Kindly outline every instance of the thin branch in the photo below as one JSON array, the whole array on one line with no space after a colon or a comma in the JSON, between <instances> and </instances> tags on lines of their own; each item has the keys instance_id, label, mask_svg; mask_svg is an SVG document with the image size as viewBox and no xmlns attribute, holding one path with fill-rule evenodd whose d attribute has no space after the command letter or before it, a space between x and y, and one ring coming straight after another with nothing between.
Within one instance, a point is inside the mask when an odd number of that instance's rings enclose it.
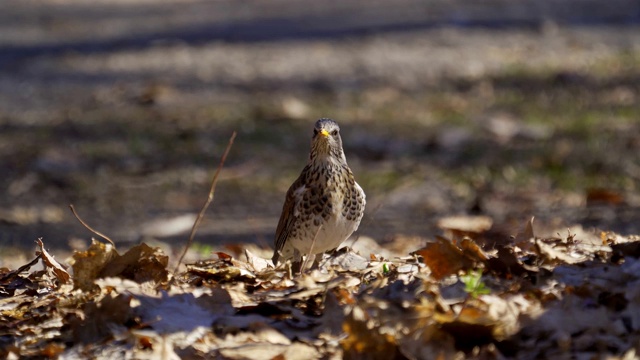
<instances>
[{"instance_id":1,"label":"thin branch","mask_svg":"<svg viewBox=\"0 0 640 360\"><path fill-rule=\"evenodd\" d=\"M70 203L69 207L71 211L78 221L87 229L91 232L100 237L104 239L114 246L114 248L116 247L114 242L107 236L99 232L91 227L79 217L72 203L71 205Z\"/></svg>"},{"instance_id":2,"label":"thin branch","mask_svg":"<svg viewBox=\"0 0 640 360\"><path fill-rule=\"evenodd\" d=\"M217 182L219 174L222 168L235 139L236 133L234 130L230 138L227 146L212 180L208 197L201 209L193 225L186 245L179 259L174 272L175 274L178 271L183 259L192 243L195 236L196 231L200 224L202 220L207 209L214 200L215 189Z\"/></svg>"}]
</instances>

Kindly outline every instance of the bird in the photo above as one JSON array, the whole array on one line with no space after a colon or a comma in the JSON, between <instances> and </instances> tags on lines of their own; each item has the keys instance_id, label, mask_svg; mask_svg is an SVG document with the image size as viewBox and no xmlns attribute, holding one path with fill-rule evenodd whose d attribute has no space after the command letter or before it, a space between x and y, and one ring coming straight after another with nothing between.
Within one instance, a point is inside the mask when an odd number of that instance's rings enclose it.
<instances>
[{"instance_id":1,"label":"bird","mask_svg":"<svg viewBox=\"0 0 640 360\"><path fill-rule=\"evenodd\" d=\"M308 161L301 173L287 191L275 235L274 244L273 265L277 266L279 261L293 260L293 270L301 270L303 255L312 260L318 255L335 249L358 229L363 216L366 203L366 196L360 185L356 182L353 174L347 163L342 144L339 125L333 119L321 118L315 122Z\"/></svg>"}]
</instances>

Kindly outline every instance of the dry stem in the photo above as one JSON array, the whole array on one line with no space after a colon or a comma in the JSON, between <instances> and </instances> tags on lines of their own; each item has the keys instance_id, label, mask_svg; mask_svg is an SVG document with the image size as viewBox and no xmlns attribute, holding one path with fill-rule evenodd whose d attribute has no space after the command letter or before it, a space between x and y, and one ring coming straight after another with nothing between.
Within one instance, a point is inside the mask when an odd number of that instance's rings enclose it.
<instances>
[{"instance_id":1,"label":"dry stem","mask_svg":"<svg viewBox=\"0 0 640 360\"><path fill-rule=\"evenodd\" d=\"M114 242L107 236L90 227L89 225L80 218L72 204L70 204L69 207L71 211L78 221L87 229L91 232L109 242L114 248L116 247Z\"/></svg>"},{"instance_id":2,"label":"dry stem","mask_svg":"<svg viewBox=\"0 0 640 360\"><path fill-rule=\"evenodd\" d=\"M174 272L176 274L182 262L182 261L193 241L196 231L200 224L202 220L207 209L214 200L215 189L217 182L219 174L223 166L232 145L236 136L236 132L234 131L231 136L228 143L217 169L214 175L212 180L208 197L201 209L193 225L186 245L179 259Z\"/></svg>"}]
</instances>

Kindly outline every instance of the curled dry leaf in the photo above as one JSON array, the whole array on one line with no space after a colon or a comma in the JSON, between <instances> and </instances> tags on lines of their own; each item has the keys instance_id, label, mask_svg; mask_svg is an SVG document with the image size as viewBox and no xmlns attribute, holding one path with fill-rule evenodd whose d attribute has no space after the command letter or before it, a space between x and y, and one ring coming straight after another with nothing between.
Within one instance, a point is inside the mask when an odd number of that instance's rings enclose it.
<instances>
[{"instance_id":1,"label":"curled dry leaf","mask_svg":"<svg viewBox=\"0 0 640 360\"><path fill-rule=\"evenodd\" d=\"M514 244L524 250L531 250L533 247L533 242L532 240L536 238L534 234L533 225L534 217L531 218L525 225L522 231L518 232L514 240Z\"/></svg>"},{"instance_id":2,"label":"curled dry leaf","mask_svg":"<svg viewBox=\"0 0 640 360\"><path fill-rule=\"evenodd\" d=\"M272 262L255 255L247 249L244 250L247 259L247 263L252 267L254 271L259 272L260 272L266 269L270 266L273 267L273 266Z\"/></svg>"},{"instance_id":3,"label":"curled dry leaf","mask_svg":"<svg viewBox=\"0 0 640 360\"><path fill-rule=\"evenodd\" d=\"M39 255L47 268L52 270L57 279L62 283L66 283L70 280L70 276L68 272L47 252L45 248L41 238L35 241L39 248Z\"/></svg>"}]
</instances>

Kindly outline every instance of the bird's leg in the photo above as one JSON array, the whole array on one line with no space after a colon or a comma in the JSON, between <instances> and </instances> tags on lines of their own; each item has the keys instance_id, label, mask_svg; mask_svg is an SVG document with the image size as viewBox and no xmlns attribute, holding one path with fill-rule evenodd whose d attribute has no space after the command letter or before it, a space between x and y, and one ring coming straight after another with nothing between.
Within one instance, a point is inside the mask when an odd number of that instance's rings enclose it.
<instances>
[{"instance_id":1,"label":"bird's leg","mask_svg":"<svg viewBox=\"0 0 640 360\"><path fill-rule=\"evenodd\" d=\"M322 223L318 228L315 234L309 249L309 253L308 254L305 258L301 268L300 271L301 273L304 268L305 270L309 258L311 258L312 263L311 263L313 267L313 262L315 258L315 253L314 255L313 249L315 245L316 239L322 227Z\"/></svg>"},{"instance_id":2,"label":"bird's leg","mask_svg":"<svg viewBox=\"0 0 640 360\"><path fill-rule=\"evenodd\" d=\"M307 256L306 262L309 263L310 263L310 268L313 268L317 266L318 264L317 258L315 254L311 254Z\"/></svg>"},{"instance_id":3,"label":"bird's leg","mask_svg":"<svg viewBox=\"0 0 640 360\"><path fill-rule=\"evenodd\" d=\"M294 248L294 254L292 262L292 266L291 268L292 274L300 274L302 270L304 265L303 261L303 257L299 250L296 248Z\"/></svg>"}]
</instances>

